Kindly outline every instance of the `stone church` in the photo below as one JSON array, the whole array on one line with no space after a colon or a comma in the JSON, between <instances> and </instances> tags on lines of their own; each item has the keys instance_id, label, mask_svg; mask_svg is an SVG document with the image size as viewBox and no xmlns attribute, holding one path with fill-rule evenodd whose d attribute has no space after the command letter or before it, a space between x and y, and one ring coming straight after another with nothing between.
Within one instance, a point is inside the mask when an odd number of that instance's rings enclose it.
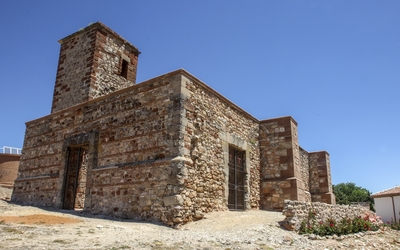
<instances>
[{"instance_id":1,"label":"stone church","mask_svg":"<svg viewBox=\"0 0 400 250\"><path fill-rule=\"evenodd\" d=\"M290 116L264 120L258 120L185 70L180 69L137 84L136 78L139 50L102 23L97 22L59 41L61 45L52 105L51 114L26 123L26 131L20 165L12 196L12 201L23 204L87 211L96 214L103 214L124 218L159 221L169 225L177 225L202 218L206 212L222 210L245 210L249 209L282 210L285 200L312 201L335 203L331 181L329 154L325 151L307 152L299 146L297 122Z\"/></svg>"}]
</instances>

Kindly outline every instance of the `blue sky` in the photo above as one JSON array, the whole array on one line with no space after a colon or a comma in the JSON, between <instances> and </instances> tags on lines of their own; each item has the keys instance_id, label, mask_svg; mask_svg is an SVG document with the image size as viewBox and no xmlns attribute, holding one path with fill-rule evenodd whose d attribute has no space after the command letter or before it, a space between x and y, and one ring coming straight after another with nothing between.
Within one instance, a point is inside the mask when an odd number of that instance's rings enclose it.
<instances>
[{"instance_id":1,"label":"blue sky","mask_svg":"<svg viewBox=\"0 0 400 250\"><path fill-rule=\"evenodd\" d=\"M142 53L139 58L137 83L179 68L185 69L260 120L290 115L299 123L299 141L301 146L309 152L323 150L330 152L333 183L353 182L374 192L400 185L400 135L398 126L400 122L400 1L196 1L26 1L0 1L0 29L2 33L0 41L0 146L22 147L25 130L25 122L47 115L50 111L59 51L58 40L96 21L101 21L137 47Z\"/></svg>"}]
</instances>

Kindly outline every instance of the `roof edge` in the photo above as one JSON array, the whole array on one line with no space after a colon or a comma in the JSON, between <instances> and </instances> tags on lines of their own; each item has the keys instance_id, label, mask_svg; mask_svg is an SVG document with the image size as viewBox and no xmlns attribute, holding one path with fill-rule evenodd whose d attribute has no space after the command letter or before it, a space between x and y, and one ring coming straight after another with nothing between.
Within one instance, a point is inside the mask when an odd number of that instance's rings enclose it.
<instances>
[{"instance_id":1,"label":"roof edge","mask_svg":"<svg viewBox=\"0 0 400 250\"><path fill-rule=\"evenodd\" d=\"M276 117L274 118L261 120L260 123L267 123L276 121L281 119L290 118L290 119L294 124L295 122L296 127L298 125L297 121L291 116L284 116L280 117Z\"/></svg>"},{"instance_id":2,"label":"roof edge","mask_svg":"<svg viewBox=\"0 0 400 250\"><path fill-rule=\"evenodd\" d=\"M191 80L195 81L203 87L210 91L217 96L227 102L233 107L254 121L259 123L259 120L241 108L212 88L191 74L187 71L181 68L152 78L136 84L132 86L118 90L112 93L90 100L86 102L80 103L74 106L69 107L47 115L24 123L27 125L58 115L63 112L70 109L75 109L89 104L95 102L97 102L110 97L114 95L117 95L126 91L133 89L138 88L149 82L152 82L162 78L169 77L174 75L179 74L183 75L187 77Z\"/></svg>"},{"instance_id":3,"label":"roof edge","mask_svg":"<svg viewBox=\"0 0 400 250\"><path fill-rule=\"evenodd\" d=\"M141 53L138 49L138 48L122 37L110 28L99 21L94 23L90 23L89 25L84 28L79 29L78 31L71 34L63 38L58 41L61 45L62 44L78 34L84 33L92 29L95 29L100 30L120 39L125 45L129 47L139 55Z\"/></svg>"},{"instance_id":4,"label":"roof edge","mask_svg":"<svg viewBox=\"0 0 400 250\"><path fill-rule=\"evenodd\" d=\"M372 198L376 198L389 197L400 196L400 186L395 186L395 187L383 190L370 195Z\"/></svg>"},{"instance_id":5,"label":"roof edge","mask_svg":"<svg viewBox=\"0 0 400 250\"><path fill-rule=\"evenodd\" d=\"M154 81L177 74L181 73L181 71L180 70L177 70L161 75L155 77L139 83L133 85L126 88L121 89L103 96L97 98L81 103L57 111L33 120L24 123L29 126L32 122L33 123L50 118L53 116L59 115L67 110L76 109L92 103L100 101L130 90L137 88L139 88L147 83Z\"/></svg>"},{"instance_id":6,"label":"roof edge","mask_svg":"<svg viewBox=\"0 0 400 250\"><path fill-rule=\"evenodd\" d=\"M254 121L259 123L260 121L248 112L241 108L233 102L208 85L192 74L185 70L185 69L182 68L177 71L179 71L185 76L191 80L194 81L199 84L204 88L216 95L219 98L223 100L228 103L232 106L237 110L246 116Z\"/></svg>"}]
</instances>

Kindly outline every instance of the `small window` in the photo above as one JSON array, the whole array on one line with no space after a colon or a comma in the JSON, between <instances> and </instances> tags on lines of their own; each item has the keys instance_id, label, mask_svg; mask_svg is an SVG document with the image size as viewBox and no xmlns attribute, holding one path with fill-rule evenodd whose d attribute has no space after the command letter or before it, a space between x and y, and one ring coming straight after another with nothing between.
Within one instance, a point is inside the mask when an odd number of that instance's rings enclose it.
<instances>
[{"instance_id":1,"label":"small window","mask_svg":"<svg viewBox=\"0 0 400 250\"><path fill-rule=\"evenodd\" d=\"M128 61L127 61L123 59L122 62L121 72L121 76L125 78L126 79L127 79L128 71L128 65L129 65Z\"/></svg>"}]
</instances>

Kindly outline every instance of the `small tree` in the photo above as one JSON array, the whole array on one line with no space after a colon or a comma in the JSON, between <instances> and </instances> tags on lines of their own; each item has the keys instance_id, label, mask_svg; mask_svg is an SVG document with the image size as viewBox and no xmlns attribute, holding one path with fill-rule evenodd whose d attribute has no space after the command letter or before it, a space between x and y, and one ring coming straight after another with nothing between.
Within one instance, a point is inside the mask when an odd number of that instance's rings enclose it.
<instances>
[{"instance_id":1,"label":"small tree","mask_svg":"<svg viewBox=\"0 0 400 250\"><path fill-rule=\"evenodd\" d=\"M373 206L374 202L373 198L370 197L371 193L366 189L355 185L355 183L354 183L348 182L350 183L342 183L335 185L333 185L333 191L336 197L336 203L339 204L345 205L349 205L353 202L369 202L370 204L370 208L372 211L376 211L375 210Z\"/></svg>"}]
</instances>

